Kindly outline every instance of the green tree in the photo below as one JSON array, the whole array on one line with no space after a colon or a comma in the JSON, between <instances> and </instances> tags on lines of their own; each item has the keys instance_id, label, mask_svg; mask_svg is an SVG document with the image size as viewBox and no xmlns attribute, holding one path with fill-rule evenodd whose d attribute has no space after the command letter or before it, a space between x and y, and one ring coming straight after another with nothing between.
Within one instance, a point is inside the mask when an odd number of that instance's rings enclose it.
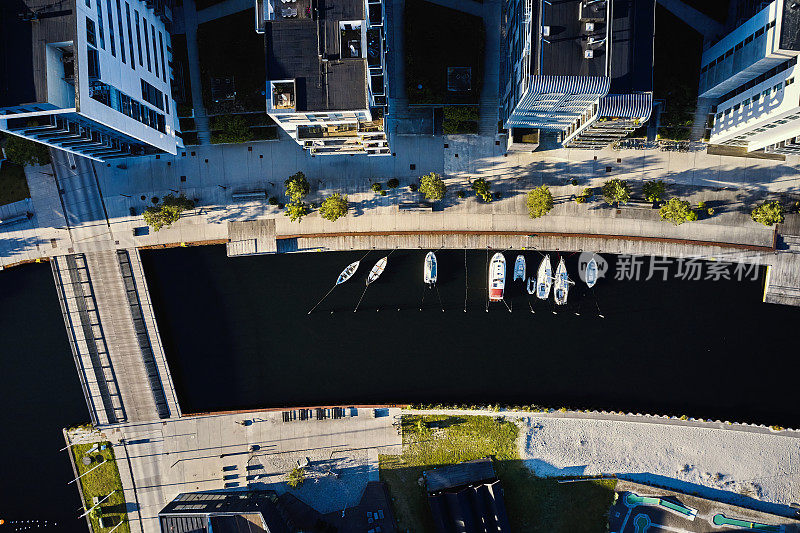
<instances>
[{"instance_id":1,"label":"green tree","mask_svg":"<svg viewBox=\"0 0 800 533\"><path fill-rule=\"evenodd\" d=\"M760 204L752 211L751 216L753 220L767 226L771 226L777 223L782 223L784 220L784 207L777 201L772 201L770 202L765 202Z\"/></svg>"},{"instance_id":2,"label":"green tree","mask_svg":"<svg viewBox=\"0 0 800 533\"><path fill-rule=\"evenodd\" d=\"M294 201L286 205L286 209L285 216L288 216L293 223L295 221L300 222L304 216L308 215L309 211L309 207L307 203L297 200L299 201Z\"/></svg>"},{"instance_id":3,"label":"green tree","mask_svg":"<svg viewBox=\"0 0 800 533\"><path fill-rule=\"evenodd\" d=\"M343 196L338 193L335 193L324 200L320 207L320 213L322 217L327 220L334 221L341 217L346 215L348 208L347 196Z\"/></svg>"},{"instance_id":4,"label":"green tree","mask_svg":"<svg viewBox=\"0 0 800 533\"><path fill-rule=\"evenodd\" d=\"M241 115L225 115L214 118L213 129L219 131L215 131L212 140L215 143L242 143L247 142L253 139L253 134L246 121Z\"/></svg>"},{"instance_id":5,"label":"green tree","mask_svg":"<svg viewBox=\"0 0 800 533\"><path fill-rule=\"evenodd\" d=\"M603 184L602 193L606 202L612 205L615 203L627 203L631 197L630 187L627 182L627 181L619 179L612 179Z\"/></svg>"},{"instance_id":6,"label":"green tree","mask_svg":"<svg viewBox=\"0 0 800 533\"><path fill-rule=\"evenodd\" d=\"M310 192L310 185L303 172L298 172L284 181L285 189L285 195L290 198L291 203L297 203Z\"/></svg>"},{"instance_id":7,"label":"green tree","mask_svg":"<svg viewBox=\"0 0 800 533\"><path fill-rule=\"evenodd\" d=\"M552 194L546 185L543 185L532 190L527 193L526 204L528 208L530 218L538 218L547 214L554 206L554 202Z\"/></svg>"},{"instance_id":8,"label":"green tree","mask_svg":"<svg viewBox=\"0 0 800 533\"><path fill-rule=\"evenodd\" d=\"M48 147L40 143L37 143L15 135L9 135L5 137L5 147L4 147L7 159L12 162L22 166L31 165L44 165L51 161Z\"/></svg>"},{"instance_id":9,"label":"green tree","mask_svg":"<svg viewBox=\"0 0 800 533\"><path fill-rule=\"evenodd\" d=\"M396 178L392 178L387 181L387 187L391 189L396 189L399 185L399 180Z\"/></svg>"},{"instance_id":10,"label":"green tree","mask_svg":"<svg viewBox=\"0 0 800 533\"><path fill-rule=\"evenodd\" d=\"M382 186L380 182L375 182L371 184L371 190L376 193L380 194L382 190Z\"/></svg>"},{"instance_id":11,"label":"green tree","mask_svg":"<svg viewBox=\"0 0 800 533\"><path fill-rule=\"evenodd\" d=\"M678 198L672 198L661 207L660 212L660 216L662 220L667 220L671 222L676 226L688 221L696 221L698 217L696 212L692 210L690 202L682 200Z\"/></svg>"},{"instance_id":12,"label":"green tree","mask_svg":"<svg viewBox=\"0 0 800 533\"><path fill-rule=\"evenodd\" d=\"M471 187L474 192L486 202L491 202L493 198L490 189L490 182L485 180L484 178L478 178L472 182Z\"/></svg>"},{"instance_id":13,"label":"green tree","mask_svg":"<svg viewBox=\"0 0 800 533\"><path fill-rule=\"evenodd\" d=\"M427 199L436 201L443 199L446 193L447 187L442 178L437 174L432 172L421 177L420 182L419 190Z\"/></svg>"},{"instance_id":14,"label":"green tree","mask_svg":"<svg viewBox=\"0 0 800 533\"><path fill-rule=\"evenodd\" d=\"M662 202L665 198L665 183L661 180L652 180L644 182L643 187L643 193L646 200L652 202Z\"/></svg>"},{"instance_id":15,"label":"green tree","mask_svg":"<svg viewBox=\"0 0 800 533\"><path fill-rule=\"evenodd\" d=\"M186 210L194 208L194 202L190 200L183 194L177 197L171 194L169 194L162 198L160 205L148 207L143 213L143 217L146 223L156 231L164 227L169 227L180 218L181 213Z\"/></svg>"},{"instance_id":16,"label":"green tree","mask_svg":"<svg viewBox=\"0 0 800 533\"><path fill-rule=\"evenodd\" d=\"M304 468L296 467L287 474L286 482L291 488L295 489L299 487L303 484L305 477L305 473Z\"/></svg>"}]
</instances>

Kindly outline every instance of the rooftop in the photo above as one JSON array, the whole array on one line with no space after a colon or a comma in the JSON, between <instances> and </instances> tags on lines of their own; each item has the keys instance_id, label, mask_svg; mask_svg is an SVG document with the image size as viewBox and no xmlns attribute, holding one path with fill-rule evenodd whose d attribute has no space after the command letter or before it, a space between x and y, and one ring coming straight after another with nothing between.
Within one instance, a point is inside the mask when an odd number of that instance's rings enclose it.
<instances>
[{"instance_id":1,"label":"rooftop","mask_svg":"<svg viewBox=\"0 0 800 533\"><path fill-rule=\"evenodd\" d=\"M783 5L780 41L780 48L786 50L800 50L800 9L794 7L795 2L791 0L784 0Z\"/></svg>"},{"instance_id":2,"label":"rooftop","mask_svg":"<svg viewBox=\"0 0 800 533\"><path fill-rule=\"evenodd\" d=\"M366 52L366 25L362 22L365 18L364 4L356 0L319 0L310 17L280 18L265 24L265 39L267 80L295 80L295 102L297 111L326 111L364 109L368 108Z\"/></svg>"},{"instance_id":3,"label":"rooftop","mask_svg":"<svg viewBox=\"0 0 800 533\"><path fill-rule=\"evenodd\" d=\"M540 31L542 35L538 38L534 27L534 39L537 52L531 56L533 64L531 70L533 74L554 76L565 75L590 76L606 76L608 65L607 49L608 45L607 33L608 29L608 3L604 0L567 0L559 2L545 2L540 0L538 4L541 22Z\"/></svg>"},{"instance_id":4,"label":"rooftop","mask_svg":"<svg viewBox=\"0 0 800 533\"><path fill-rule=\"evenodd\" d=\"M611 84L610 93L617 94L636 92L649 92L653 90L655 0L614 0L612 8L613 18L611 48Z\"/></svg>"}]
</instances>

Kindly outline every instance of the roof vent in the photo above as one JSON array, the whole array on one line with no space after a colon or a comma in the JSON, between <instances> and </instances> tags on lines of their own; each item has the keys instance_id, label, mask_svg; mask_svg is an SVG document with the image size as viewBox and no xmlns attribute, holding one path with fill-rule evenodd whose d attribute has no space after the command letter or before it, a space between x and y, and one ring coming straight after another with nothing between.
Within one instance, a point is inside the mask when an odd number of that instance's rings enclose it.
<instances>
[{"instance_id":1,"label":"roof vent","mask_svg":"<svg viewBox=\"0 0 800 533\"><path fill-rule=\"evenodd\" d=\"M542 35L546 37L550 36L550 26L542 26Z\"/></svg>"},{"instance_id":2,"label":"roof vent","mask_svg":"<svg viewBox=\"0 0 800 533\"><path fill-rule=\"evenodd\" d=\"M594 56L593 50L589 49L586 49L584 52L584 58L587 59L592 59Z\"/></svg>"}]
</instances>

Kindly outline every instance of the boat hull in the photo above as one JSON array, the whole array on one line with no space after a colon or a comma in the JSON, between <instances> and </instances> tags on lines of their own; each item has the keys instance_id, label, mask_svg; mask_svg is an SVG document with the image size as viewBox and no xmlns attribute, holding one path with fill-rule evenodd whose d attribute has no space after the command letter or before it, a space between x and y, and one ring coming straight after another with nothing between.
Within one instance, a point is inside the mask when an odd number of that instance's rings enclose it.
<instances>
[{"instance_id":1,"label":"boat hull","mask_svg":"<svg viewBox=\"0 0 800 533\"><path fill-rule=\"evenodd\" d=\"M524 281L526 277L526 261L523 255L519 254L516 259L515 263L513 279L515 281L519 280Z\"/></svg>"},{"instance_id":2,"label":"boat hull","mask_svg":"<svg viewBox=\"0 0 800 533\"><path fill-rule=\"evenodd\" d=\"M591 259L587 265L585 275L585 280L587 287L591 288L595 285L598 279L598 268L595 259Z\"/></svg>"},{"instance_id":3,"label":"boat hull","mask_svg":"<svg viewBox=\"0 0 800 533\"><path fill-rule=\"evenodd\" d=\"M565 305L567 302L569 287L569 282L565 264L562 257L559 263L556 273L554 285L555 285L554 296L555 303L558 305Z\"/></svg>"},{"instance_id":4,"label":"boat hull","mask_svg":"<svg viewBox=\"0 0 800 533\"><path fill-rule=\"evenodd\" d=\"M544 300L548 299L551 290L552 282L552 269L549 255L546 255L541 262L537 273L536 288L536 294L538 298Z\"/></svg>"},{"instance_id":5,"label":"boat hull","mask_svg":"<svg viewBox=\"0 0 800 533\"><path fill-rule=\"evenodd\" d=\"M436 256L434 252L428 252L425 259L424 266L423 278L425 283L432 286L436 283L438 275L438 265Z\"/></svg>"},{"instance_id":6,"label":"boat hull","mask_svg":"<svg viewBox=\"0 0 800 533\"><path fill-rule=\"evenodd\" d=\"M360 261L356 261L347 266L342 272L338 278L336 284L338 285L345 282L351 278L355 273L360 265Z\"/></svg>"},{"instance_id":7,"label":"boat hull","mask_svg":"<svg viewBox=\"0 0 800 533\"><path fill-rule=\"evenodd\" d=\"M367 286L368 285L374 282L378 279L385 269L387 262L389 256L381 258L372 268L366 281Z\"/></svg>"},{"instance_id":8,"label":"boat hull","mask_svg":"<svg viewBox=\"0 0 800 533\"><path fill-rule=\"evenodd\" d=\"M498 252L491 259L489 270L489 301L502 301L504 296L506 269L506 263L504 255Z\"/></svg>"}]
</instances>

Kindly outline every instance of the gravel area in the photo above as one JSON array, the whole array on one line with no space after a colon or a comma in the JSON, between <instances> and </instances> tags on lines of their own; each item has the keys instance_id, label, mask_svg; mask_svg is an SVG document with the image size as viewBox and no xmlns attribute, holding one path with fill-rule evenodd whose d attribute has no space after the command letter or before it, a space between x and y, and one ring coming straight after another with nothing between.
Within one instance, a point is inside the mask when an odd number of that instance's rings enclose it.
<instances>
[{"instance_id":1,"label":"gravel area","mask_svg":"<svg viewBox=\"0 0 800 533\"><path fill-rule=\"evenodd\" d=\"M612 474L642 483L650 483L768 512L788 513L788 504L800 501L800 441L796 438L773 434L631 422L585 419L552 418L532 416L521 418L520 455L535 474L542 476L562 476Z\"/></svg>"}]
</instances>

